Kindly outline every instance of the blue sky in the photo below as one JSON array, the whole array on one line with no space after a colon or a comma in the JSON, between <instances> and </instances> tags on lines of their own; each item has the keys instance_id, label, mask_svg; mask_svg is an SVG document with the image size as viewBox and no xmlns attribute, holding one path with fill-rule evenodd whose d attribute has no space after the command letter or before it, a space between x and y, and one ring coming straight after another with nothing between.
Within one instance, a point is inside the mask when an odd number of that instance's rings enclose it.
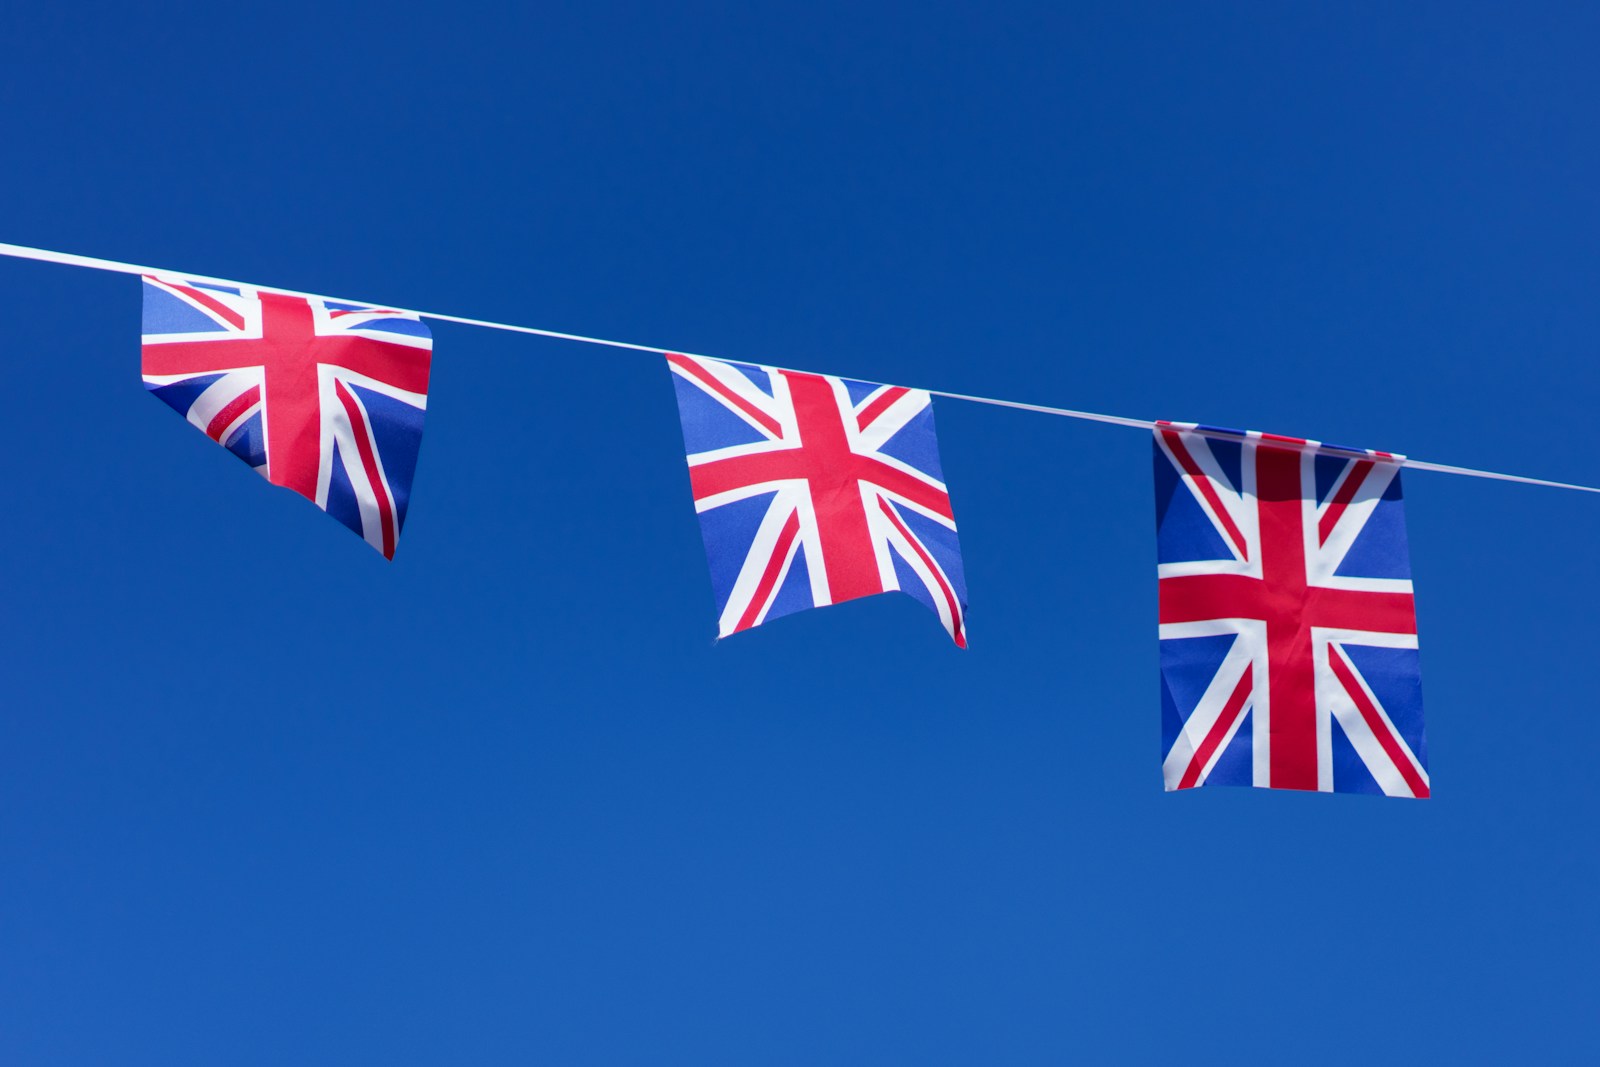
<instances>
[{"instance_id":1,"label":"blue sky","mask_svg":"<svg viewBox=\"0 0 1600 1067\"><path fill-rule=\"evenodd\" d=\"M1425 803L1223 789L1162 793L1149 440L1141 433L940 400L937 424L972 596L965 653L908 597L879 597L786 618L719 643L669 378L658 358L438 324L427 430L405 531L394 563L207 442L141 388L135 279L6 259L0 325L10 377L0 405L7 515L0 573L0 1042L10 1063L1057 1063L1081 1059L1315 1062L1592 1058L1595 850L1594 497L1420 473L1405 477L1434 797ZM0 15L1 241L884 381L1131 415L1251 427L1592 485L1587 421L1598 379L1600 18L1589 5L964 5L586 4L491 10L305 5L144 11L121 5L8 5Z\"/></svg>"}]
</instances>

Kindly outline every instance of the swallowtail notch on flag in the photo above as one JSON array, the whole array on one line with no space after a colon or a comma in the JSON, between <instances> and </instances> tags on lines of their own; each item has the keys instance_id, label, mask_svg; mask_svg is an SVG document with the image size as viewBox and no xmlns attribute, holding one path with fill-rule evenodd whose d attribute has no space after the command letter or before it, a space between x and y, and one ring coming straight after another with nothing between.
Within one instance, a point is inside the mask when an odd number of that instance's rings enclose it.
<instances>
[{"instance_id":1,"label":"swallowtail notch on flag","mask_svg":"<svg viewBox=\"0 0 1600 1067\"><path fill-rule=\"evenodd\" d=\"M143 375L146 387L214 441L222 445L274 483L300 493L392 559L406 512L423 429L432 346L428 328L413 314L367 306L168 277L143 278Z\"/></svg>"},{"instance_id":2,"label":"swallowtail notch on flag","mask_svg":"<svg viewBox=\"0 0 1600 1067\"><path fill-rule=\"evenodd\" d=\"M719 633L723 637L789 613L892 590L904 591L933 609L958 646L965 647L966 594L956 527L939 459L931 396L925 391L671 353L667 358L675 385L693 489L719 612Z\"/></svg>"},{"instance_id":3,"label":"swallowtail notch on flag","mask_svg":"<svg viewBox=\"0 0 1600 1067\"><path fill-rule=\"evenodd\" d=\"M1165 782L1168 790L1204 785L1232 785L1425 797L1429 792L1414 606L1398 456L1255 433L1158 422L1154 439Z\"/></svg>"}]
</instances>

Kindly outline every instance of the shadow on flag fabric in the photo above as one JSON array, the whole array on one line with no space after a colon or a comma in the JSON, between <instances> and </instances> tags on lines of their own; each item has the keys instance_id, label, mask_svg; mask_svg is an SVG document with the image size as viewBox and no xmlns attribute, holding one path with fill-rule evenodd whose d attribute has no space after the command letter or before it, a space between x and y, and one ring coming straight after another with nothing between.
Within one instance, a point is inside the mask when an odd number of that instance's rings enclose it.
<instances>
[{"instance_id":1,"label":"shadow on flag fabric","mask_svg":"<svg viewBox=\"0 0 1600 1067\"><path fill-rule=\"evenodd\" d=\"M414 315L391 310L172 278L144 276L142 366L146 388L273 483L296 491L348 527L391 560L404 522L423 429L432 347L429 329Z\"/></svg>"},{"instance_id":2,"label":"shadow on flag fabric","mask_svg":"<svg viewBox=\"0 0 1600 1067\"><path fill-rule=\"evenodd\" d=\"M1425 797L1429 791L1414 607L1398 456L1255 433L1158 422L1154 440L1165 785L1168 790L1223 785Z\"/></svg>"},{"instance_id":3,"label":"shadow on flag fabric","mask_svg":"<svg viewBox=\"0 0 1600 1067\"><path fill-rule=\"evenodd\" d=\"M955 522L939 459L931 396L925 391L671 353L667 358L676 390L696 509L699 513L723 637L789 613L893 590L906 592L934 610L958 647L966 647L966 592Z\"/></svg>"}]
</instances>

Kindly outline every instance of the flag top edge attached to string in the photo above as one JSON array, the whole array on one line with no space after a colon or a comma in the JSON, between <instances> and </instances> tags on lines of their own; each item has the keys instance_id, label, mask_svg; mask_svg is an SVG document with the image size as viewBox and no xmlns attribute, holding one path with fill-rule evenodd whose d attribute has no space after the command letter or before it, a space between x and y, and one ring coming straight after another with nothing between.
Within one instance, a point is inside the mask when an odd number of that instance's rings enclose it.
<instances>
[{"instance_id":1,"label":"flag top edge attached to string","mask_svg":"<svg viewBox=\"0 0 1600 1067\"><path fill-rule=\"evenodd\" d=\"M247 286L260 292L383 308L421 318L666 356L671 353L730 362L722 357L706 356L671 349L467 317L403 308L386 302L355 300L278 287L254 284ZM10 257L120 273L180 277L196 281L240 287L247 283L189 272L135 264L0 242L0 254ZM1319 449L1346 455L1367 455L1388 459L1414 469L1461 476L1600 494L1600 487L1488 471L1480 469L1414 460L1399 454L1347 448L1298 438L1281 437L1283 441L1316 444ZM1161 424L1153 421L924 388L930 395L968 402L1150 431ZM1204 424L1174 423L1166 425L1209 430ZM798 373L819 373L798 368L773 367ZM1281 435L1262 435L1263 439L1278 439ZM1230 431L1217 430L1218 435L1229 436Z\"/></svg>"},{"instance_id":2,"label":"flag top edge attached to string","mask_svg":"<svg viewBox=\"0 0 1600 1067\"><path fill-rule=\"evenodd\" d=\"M1252 440L1269 447L1274 445L1297 450L1408 465L1408 458L1402 454L1392 452L1339 445L1321 441L1252 430L1240 430L1197 423L1158 420L1153 424L1155 429L1168 429L1223 440Z\"/></svg>"}]
</instances>

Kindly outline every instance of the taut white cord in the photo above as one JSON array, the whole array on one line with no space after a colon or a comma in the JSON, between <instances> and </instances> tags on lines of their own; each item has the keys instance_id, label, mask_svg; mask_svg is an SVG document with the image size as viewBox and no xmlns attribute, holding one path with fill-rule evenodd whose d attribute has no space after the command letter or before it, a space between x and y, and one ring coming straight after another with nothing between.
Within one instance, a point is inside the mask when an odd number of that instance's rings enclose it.
<instances>
[{"instance_id":1,"label":"taut white cord","mask_svg":"<svg viewBox=\"0 0 1600 1067\"><path fill-rule=\"evenodd\" d=\"M331 297L269 286L249 284L249 288L285 295L387 308L432 320L662 355L670 354L695 355L676 350L446 314L398 308L388 304ZM247 283L184 272L10 244L0 242L0 255L127 274L168 276L239 288ZM1151 431L1158 423L1152 421L934 390L925 391L944 398ZM1413 469L1599 494L1600 488L1395 457L1395 461ZM1185 426L1186 431L1212 435L1207 428ZM1219 437L1235 439L1234 435L1218 433ZM1338 449L1341 454L1348 454L1348 450Z\"/></svg>"}]
</instances>

